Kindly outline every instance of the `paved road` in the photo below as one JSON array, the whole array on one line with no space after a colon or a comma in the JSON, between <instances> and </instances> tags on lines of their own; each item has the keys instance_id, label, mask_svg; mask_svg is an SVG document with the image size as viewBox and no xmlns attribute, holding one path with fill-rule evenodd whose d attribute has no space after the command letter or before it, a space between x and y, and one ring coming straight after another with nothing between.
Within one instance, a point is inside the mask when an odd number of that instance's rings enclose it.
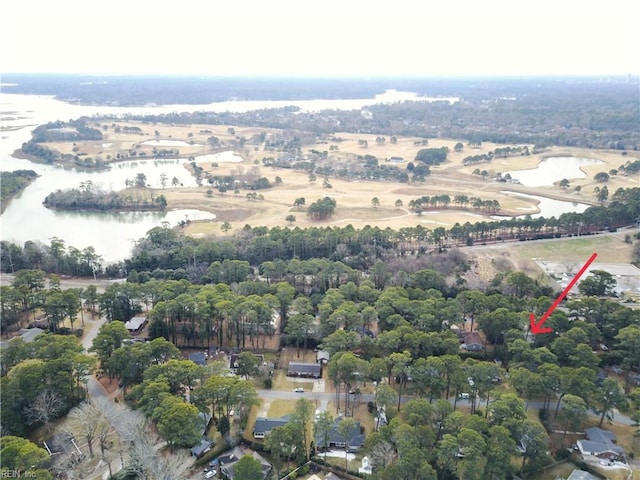
<instances>
[{"instance_id":1,"label":"paved road","mask_svg":"<svg viewBox=\"0 0 640 480\"><path fill-rule=\"evenodd\" d=\"M105 288L115 283L121 282L124 280L111 280L103 279L93 280L92 278L76 277L69 278L61 278L60 282L60 286L62 289L73 288L85 288L91 285L96 285L98 293L103 292ZM13 282L15 277L13 274L5 273L0 274L0 285L5 286L11 285Z\"/></svg>"},{"instance_id":2,"label":"paved road","mask_svg":"<svg viewBox=\"0 0 640 480\"><path fill-rule=\"evenodd\" d=\"M279 400L285 400L294 401L300 398L304 398L313 402L321 409L324 403L324 410L329 401L335 401L335 393L306 392L300 393L285 391L279 391L260 389L257 392L259 397L268 401ZM628 426L635 425L635 422L629 417L620 413L615 413L613 422ZM367 402L376 400L374 394L361 394L358 399L359 402ZM543 408L544 404L540 401L529 401L528 408L538 409ZM591 418L595 418L599 420L600 415L590 410L588 413ZM409 395L403 395L402 404L416 396ZM460 405L469 405L470 400L459 400L456 402ZM343 405L344 393L341 393L340 399ZM452 405L456 399L450 397L449 401ZM553 401L551 410L555 412L555 404ZM561 401L561 409L563 404Z\"/></svg>"}]
</instances>

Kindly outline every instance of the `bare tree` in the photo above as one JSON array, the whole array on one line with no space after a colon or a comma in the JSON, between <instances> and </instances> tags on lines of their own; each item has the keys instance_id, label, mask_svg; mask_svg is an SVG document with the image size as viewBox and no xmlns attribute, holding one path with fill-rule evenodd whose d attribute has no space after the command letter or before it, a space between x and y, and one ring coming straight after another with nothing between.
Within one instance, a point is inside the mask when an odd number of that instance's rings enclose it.
<instances>
[{"instance_id":1,"label":"bare tree","mask_svg":"<svg viewBox=\"0 0 640 480\"><path fill-rule=\"evenodd\" d=\"M103 415L100 409L91 401L87 401L82 403L68 413L68 426L73 434L76 434L87 442L88 449L91 457L94 458L93 447L93 442L97 437L100 442L101 451L103 457L106 444L106 439L110 429L110 426Z\"/></svg>"},{"instance_id":2,"label":"bare tree","mask_svg":"<svg viewBox=\"0 0 640 480\"><path fill-rule=\"evenodd\" d=\"M30 423L42 422L47 428L47 432L50 433L51 426L50 425L51 421L59 417L59 416L64 410L65 406L65 402L62 396L57 392L51 389L46 388L36 397L31 405L26 409L25 413Z\"/></svg>"},{"instance_id":3,"label":"bare tree","mask_svg":"<svg viewBox=\"0 0 640 480\"><path fill-rule=\"evenodd\" d=\"M147 421L139 411L133 411L113 403L105 399L101 399L96 402L97 407L101 410L104 416L116 430L123 442L128 442L130 446L127 450L126 469L139 474L139 477L157 480L169 480L185 477L187 471L193 464L192 459L185 450L178 450L167 456L160 455L158 450L166 444L159 437L150 435ZM125 461L123 457L123 466Z\"/></svg>"}]
</instances>

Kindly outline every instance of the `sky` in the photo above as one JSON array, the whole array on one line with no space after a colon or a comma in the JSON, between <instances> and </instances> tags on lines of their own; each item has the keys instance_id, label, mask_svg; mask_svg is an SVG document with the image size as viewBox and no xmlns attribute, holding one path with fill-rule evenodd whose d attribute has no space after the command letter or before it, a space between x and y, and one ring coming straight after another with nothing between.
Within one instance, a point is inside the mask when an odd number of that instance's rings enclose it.
<instances>
[{"instance_id":1,"label":"sky","mask_svg":"<svg viewBox=\"0 0 640 480\"><path fill-rule=\"evenodd\" d=\"M341 77L395 76L424 77L567 75L623 75L640 73L640 42L637 35L638 21L636 0L343 0L1 0L0 5L0 72L18 73L154 74L171 75Z\"/></svg>"}]
</instances>

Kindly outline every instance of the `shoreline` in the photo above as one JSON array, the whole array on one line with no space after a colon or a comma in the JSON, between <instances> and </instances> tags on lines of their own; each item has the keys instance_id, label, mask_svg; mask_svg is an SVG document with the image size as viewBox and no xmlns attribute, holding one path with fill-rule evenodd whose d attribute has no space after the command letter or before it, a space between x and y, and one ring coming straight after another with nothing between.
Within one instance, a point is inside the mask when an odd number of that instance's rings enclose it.
<instances>
[{"instance_id":1,"label":"shoreline","mask_svg":"<svg viewBox=\"0 0 640 480\"><path fill-rule=\"evenodd\" d=\"M38 178L41 176L37 174L35 178L30 179L19 189L11 194L5 199L0 203L0 215L4 212L14 198L20 194Z\"/></svg>"},{"instance_id":2,"label":"shoreline","mask_svg":"<svg viewBox=\"0 0 640 480\"><path fill-rule=\"evenodd\" d=\"M100 209L96 208L74 207L57 207L48 205L43 202L45 208L56 211L65 211L86 212L101 213L99 212L110 213L148 212L164 212L168 210L167 208L157 208L151 207L145 208L133 207L129 208L125 207L115 208Z\"/></svg>"}]
</instances>

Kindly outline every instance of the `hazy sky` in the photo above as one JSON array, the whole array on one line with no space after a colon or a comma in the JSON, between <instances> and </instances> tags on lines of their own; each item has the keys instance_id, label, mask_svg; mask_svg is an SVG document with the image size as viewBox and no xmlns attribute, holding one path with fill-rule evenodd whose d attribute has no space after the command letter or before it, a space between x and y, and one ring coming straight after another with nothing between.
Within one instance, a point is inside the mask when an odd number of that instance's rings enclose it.
<instances>
[{"instance_id":1,"label":"hazy sky","mask_svg":"<svg viewBox=\"0 0 640 480\"><path fill-rule=\"evenodd\" d=\"M640 56L636 0L627 0L315 0L1 0L0 5L0 72L50 72L73 73L246 75L255 76L469 76L575 74L639 74Z\"/></svg>"}]
</instances>

